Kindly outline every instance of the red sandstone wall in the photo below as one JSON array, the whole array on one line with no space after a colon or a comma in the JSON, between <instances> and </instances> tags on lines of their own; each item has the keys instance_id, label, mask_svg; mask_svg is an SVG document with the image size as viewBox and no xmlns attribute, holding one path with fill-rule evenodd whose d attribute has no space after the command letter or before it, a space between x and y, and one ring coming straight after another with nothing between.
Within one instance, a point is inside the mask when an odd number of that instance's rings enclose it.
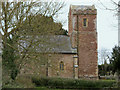
<instances>
[{"instance_id":1,"label":"red sandstone wall","mask_svg":"<svg viewBox=\"0 0 120 90\"><path fill-rule=\"evenodd\" d=\"M98 69L97 66L98 68L97 63L98 60L97 55L97 39L96 24L96 15L79 15L79 44L78 48L79 56L79 77L84 77L84 76L88 77L86 76L91 77L96 77L98 76L97 72L98 74L97 69ZM83 18L87 18L88 20L88 27L83 27L82 22Z\"/></svg>"},{"instance_id":2,"label":"red sandstone wall","mask_svg":"<svg viewBox=\"0 0 120 90\"><path fill-rule=\"evenodd\" d=\"M97 24L96 19L96 10L81 11L80 9L79 14L78 14L74 14L70 21L71 23L72 21L72 26L74 27L70 27L72 28L68 30L74 29L72 30L75 31L78 29L79 31L78 38L79 36L78 41L78 53L79 59L78 57L79 61L79 71L78 69L79 74L79 78L82 77L97 77L98 75L98 64L97 49L97 39L96 24ZM83 27L83 18L87 18L88 20L88 27ZM72 45L75 46L74 43L76 41L72 41ZM75 38L75 36L71 36L71 38ZM77 21L77 15L78 15L78 24ZM87 14L82 14L84 13L89 13ZM79 25L78 27L77 29L77 25ZM73 32L69 31L72 33L75 33ZM78 13L78 11L76 12Z\"/></svg>"},{"instance_id":3,"label":"red sandstone wall","mask_svg":"<svg viewBox=\"0 0 120 90\"><path fill-rule=\"evenodd\" d=\"M97 25L96 19L96 15L78 15L78 20L79 18L78 22L79 20L78 26L79 24L79 31L91 31L92 33L92 31L95 32L96 32L96 23ZM87 18L88 20L88 27L84 27L82 26L83 18Z\"/></svg>"},{"instance_id":4,"label":"red sandstone wall","mask_svg":"<svg viewBox=\"0 0 120 90\"><path fill-rule=\"evenodd\" d=\"M79 53L78 52L79 56L79 77L88 76L95 76L93 77L97 76L97 47L96 36L95 32L90 33L84 32L80 32L79 37L79 49L78 47L79 51L78 49Z\"/></svg>"},{"instance_id":5,"label":"red sandstone wall","mask_svg":"<svg viewBox=\"0 0 120 90\"><path fill-rule=\"evenodd\" d=\"M71 9L70 7L69 12L68 17L69 15L68 22L68 27L69 31L68 29L68 35L71 35L72 31L72 14Z\"/></svg>"}]
</instances>

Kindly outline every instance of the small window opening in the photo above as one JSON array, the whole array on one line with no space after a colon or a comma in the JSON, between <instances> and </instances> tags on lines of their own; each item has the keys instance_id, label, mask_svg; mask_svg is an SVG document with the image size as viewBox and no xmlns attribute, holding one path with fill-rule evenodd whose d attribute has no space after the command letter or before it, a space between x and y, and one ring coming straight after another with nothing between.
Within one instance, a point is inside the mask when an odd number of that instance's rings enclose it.
<instances>
[{"instance_id":1,"label":"small window opening","mask_svg":"<svg viewBox=\"0 0 120 90\"><path fill-rule=\"evenodd\" d=\"M83 26L86 27L87 27L87 18L84 18L83 21Z\"/></svg>"},{"instance_id":2,"label":"small window opening","mask_svg":"<svg viewBox=\"0 0 120 90\"><path fill-rule=\"evenodd\" d=\"M64 70L64 64L62 60L60 63L60 70Z\"/></svg>"}]
</instances>

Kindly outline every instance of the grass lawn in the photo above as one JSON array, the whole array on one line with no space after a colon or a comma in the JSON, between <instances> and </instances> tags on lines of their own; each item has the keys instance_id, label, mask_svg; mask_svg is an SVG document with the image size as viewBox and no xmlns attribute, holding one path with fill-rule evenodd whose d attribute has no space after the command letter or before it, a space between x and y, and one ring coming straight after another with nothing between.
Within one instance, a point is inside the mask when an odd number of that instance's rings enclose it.
<instances>
[{"instance_id":1,"label":"grass lawn","mask_svg":"<svg viewBox=\"0 0 120 90\"><path fill-rule=\"evenodd\" d=\"M47 87L37 87L36 90L70 90L70 89L53 89L53 88L47 88ZM71 89L71 90L73 90Z\"/></svg>"}]
</instances>

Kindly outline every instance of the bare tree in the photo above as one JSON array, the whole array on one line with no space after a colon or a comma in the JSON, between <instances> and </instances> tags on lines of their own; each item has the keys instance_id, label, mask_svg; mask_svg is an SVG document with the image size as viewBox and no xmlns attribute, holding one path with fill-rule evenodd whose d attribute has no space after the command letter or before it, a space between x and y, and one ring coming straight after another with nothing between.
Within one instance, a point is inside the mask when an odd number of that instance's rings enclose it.
<instances>
[{"instance_id":1,"label":"bare tree","mask_svg":"<svg viewBox=\"0 0 120 90\"><path fill-rule=\"evenodd\" d=\"M32 50L33 52L35 48L30 49L32 48L30 47L36 46L36 47L40 44L37 42L43 42L45 41L44 37L42 40L42 38L36 41L36 34L43 35L41 34L49 33L49 34L54 32L52 30L50 31L51 24L49 23L47 27L45 27L45 23L47 19L48 21L54 17L59 14L59 12L64 6L65 5L64 2L53 2L55 1L47 2L34 2L30 1L32 2L2 2L2 7L0 11L1 12L0 21L0 25L2 32L3 47L4 49L9 46L15 50L15 53L20 55L20 58L16 61L15 62L19 70L26 64L29 58L33 58L30 53ZM9 39L9 38L13 40L14 40L14 45L12 45L6 41ZM24 41L28 42L27 47L20 42L20 41ZM56 28L59 28L58 25L54 24L53 24L52 28L54 25ZM40 56L36 54L36 56L34 56L34 59L38 59L36 57ZM19 50L21 49L17 47L21 47L23 49ZM27 34L24 38L25 33L27 33ZM39 30L39 31L37 30L38 28ZM53 27L54 30L55 32L55 30ZM13 39L16 38L18 39ZM28 38L29 36L29 40ZM11 53L10 51L9 53ZM47 18L48 17L50 18ZM33 20L34 19L36 20ZM43 30L45 31L42 31Z\"/></svg>"},{"instance_id":2,"label":"bare tree","mask_svg":"<svg viewBox=\"0 0 120 90\"><path fill-rule=\"evenodd\" d=\"M110 54L109 50L105 48L102 48L99 52L99 62L100 64L104 64L105 60L107 60Z\"/></svg>"},{"instance_id":3,"label":"bare tree","mask_svg":"<svg viewBox=\"0 0 120 90\"><path fill-rule=\"evenodd\" d=\"M111 3L116 7L114 8L108 7L100 0L97 1L101 4L103 8L100 9L113 11L118 11L118 4L119 6L118 2L116 2L112 0L111 1Z\"/></svg>"},{"instance_id":4,"label":"bare tree","mask_svg":"<svg viewBox=\"0 0 120 90\"><path fill-rule=\"evenodd\" d=\"M108 49L104 48L102 48L99 52L99 58L98 56L99 60L99 64L101 65L102 73L105 74L107 70L107 66L109 62L110 64L109 58L111 57L111 53Z\"/></svg>"},{"instance_id":5,"label":"bare tree","mask_svg":"<svg viewBox=\"0 0 120 90\"><path fill-rule=\"evenodd\" d=\"M41 14L45 16L50 16L48 17L52 16L52 17L58 14L61 9L63 8L64 4L64 2L58 2L60 3L54 2L17 2L19 3L15 2L2 2L2 6L1 13L2 15L0 17L0 27L2 28L2 32L4 33L2 37L3 37L3 41L5 44L5 39L11 35L9 34L11 34L15 31L16 31L21 27L23 26L23 21L24 23L25 19L29 18L30 14L31 15Z\"/></svg>"}]
</instances>

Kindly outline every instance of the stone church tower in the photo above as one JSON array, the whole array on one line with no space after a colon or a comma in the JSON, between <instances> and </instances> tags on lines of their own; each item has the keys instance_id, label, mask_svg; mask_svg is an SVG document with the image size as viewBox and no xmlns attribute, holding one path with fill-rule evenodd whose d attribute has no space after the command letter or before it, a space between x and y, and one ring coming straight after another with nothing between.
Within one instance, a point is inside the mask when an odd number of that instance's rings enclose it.
<instances>
[{"instance_id":1,"label":"stone church tower","mask_svg":"<svg viewBox=\"0 0 120 90\"><path fill-rule=\"evenodd\" d=\"M78 65L79 66L75 67L75 71L76 75L75 77L82 78L97 78L98 76L98 65L97 48L97 30L96 32L97 26L96 27L97 23L97 18L96 20L97 11L94 5L92 6L75 5L71 5L70 7L69 14L69 30L68 34L70 37L72 45L72 48L77 48L77 61L78 59L77 63Z\"/></svg>"}]
</instances>

